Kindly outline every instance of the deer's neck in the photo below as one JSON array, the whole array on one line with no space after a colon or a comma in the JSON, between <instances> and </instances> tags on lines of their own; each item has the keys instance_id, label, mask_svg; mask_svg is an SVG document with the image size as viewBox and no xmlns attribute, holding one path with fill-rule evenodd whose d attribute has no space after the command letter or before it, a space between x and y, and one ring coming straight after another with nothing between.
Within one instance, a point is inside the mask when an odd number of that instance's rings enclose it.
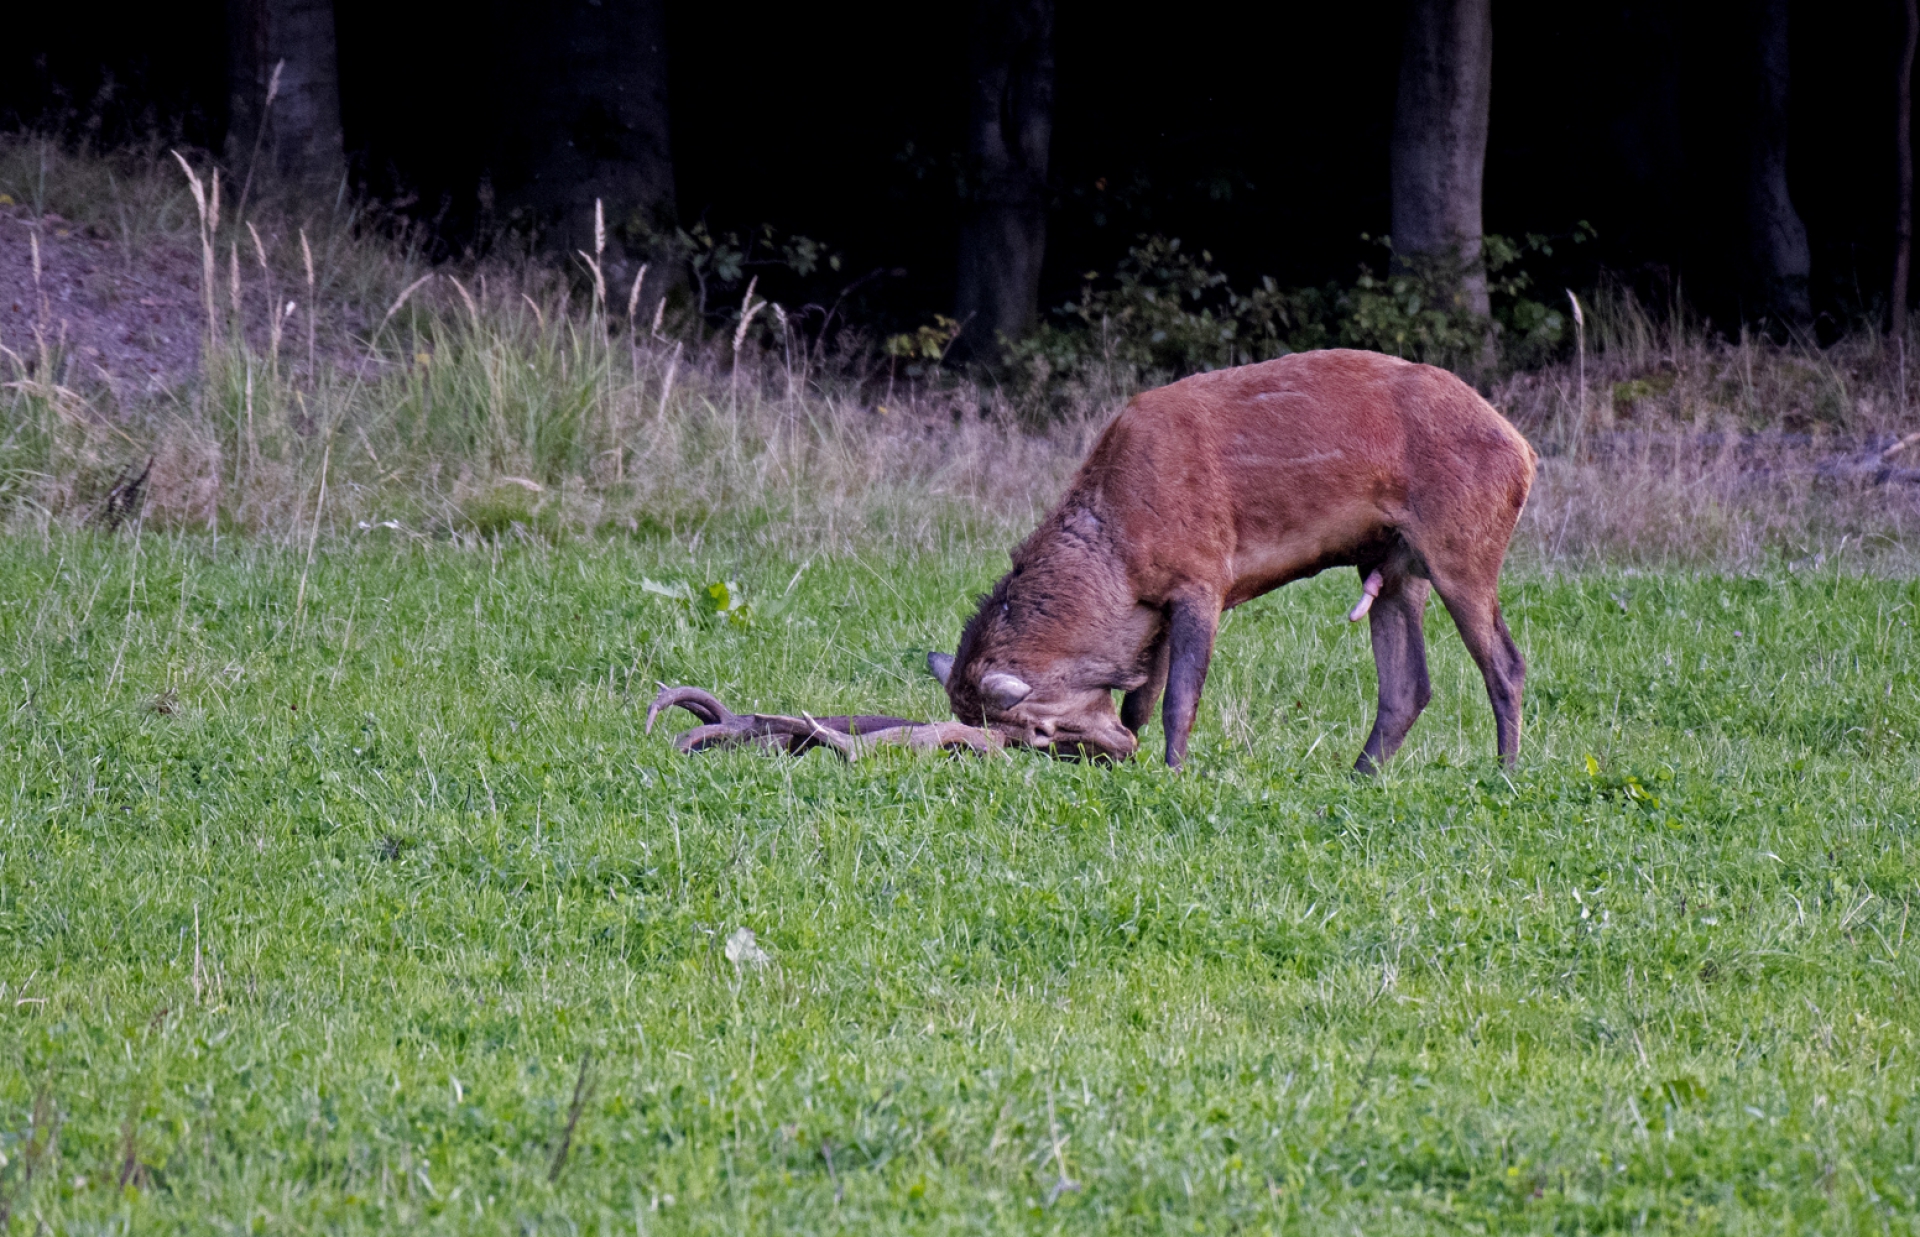
<instances>
[{"instance_id":1,"label":"deer's neck","mask_svg":"<svg viewBox=\"0 0 1920 1237\"><path fill-rule=\"evenodd\" d=\"M1006 593L1012 625L1031 660L1070 661L1074 679L1118 685L1135 677L1144 650L1157 631L1157 614L1139 605L1128 580L1125 562L1096 511L1070 501L1054 512L1017 550Z\"/></svg>"}]
</instances>

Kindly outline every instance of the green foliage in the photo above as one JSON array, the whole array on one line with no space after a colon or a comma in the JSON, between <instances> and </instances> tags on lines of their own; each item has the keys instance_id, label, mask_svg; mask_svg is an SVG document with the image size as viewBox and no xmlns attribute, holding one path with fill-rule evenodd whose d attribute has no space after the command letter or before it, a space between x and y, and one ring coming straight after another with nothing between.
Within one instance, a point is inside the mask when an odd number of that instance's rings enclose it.
<instances>
[{"instance_id":1,"label":"green foliage","mask_svg":"<svg viewBox=\"0 0 1920 1237\"><path fill-rule=\"evenodd\" d=\"M1493 326L1468 306L1462 285L1467 271L1455 258L1411 255L1390 263L1387 275L1379 276L1364 265L1341 306L1347 311L1340 332L1342 343L1436 364L1465 367L1486 353Z\"/></svg>"},{"instance_id":2,"label":"green foliage","mask_svg":"<svg viewBox=\"0 0 1920 1237\"><path fill-rule=\"evenodd\" d=\"M773 270L804 278L823 269L840 272L844 256L823 243L799 234L783 234L767 223L753 229L715 233L703 218L688 228L679 228L666 235L650 234L641 242L655 252L684 262L695 283L697 313L703 315L726 310L728 297L743 288L750 277Z\"/></svg>"},{"instance_id":3,"label":"green foliage","mask_svg":"<svg viewBox=\"0 0 1920 1237\"><path fill-rule=\"evenodd\" d=\"M961 331L960 323L948 316L935 314L933 324L920 326L913 331L890 336L884 341L883 352L890 358L912 362L927 362L935 366L942 361ZM911 363L908 368L910 376L919 377L925 368Z\"/></svg>"},{"instance_id":4,"label":"green foliage","mask_svg":"<svg viewBox=\"0 0 1920 1237\"><path fill-rule=\"evenodd\" d=\"M1107 282L1089 271L1081 297L1060 307L1031 338L1008 345L1006 358L1018 370L1041 381L1072 378L1097 365L1118 366L1152 381L1330 346L1366 348L1463 370L1479 370L1490 349L1507 368L1537 365L1557 355L1568 335L1563 313L1527 296L1533 278L1523 267L1528 256L1552 256L1553 238L1531 234L1518 243L1493 234L1485 238L1480 274L1486 278L1493 311L1491 321L1470 311L1461 292L1467 272L1457 259L1391 256L1384 276L1363 266L1351 287L1281 289L1269 276L1244 293L1234 289L1206 249L1194 256L1178 239L1143 235ZM1573 238L1578 243L1590 235L1583 223Z\"/></svg>"},{"instance_id":5,"label":"green foliage","mask_svg":"<svg viewBox=\"0 0 1920 1237\"><path fill-rule=\"evenodd\" d=\"M1438 605L1428 624L1435 700L1384 778L1351 780L1373 680L1366 631L1343 622L1354 580L1330 575L1235 609L1223 625L1189 771L889 753L856 762L672 751L679 713L641 733L655 681L708 686L736 709L942 716L942 692L903 658L950 644L974 594L1004 563L998 545L798 561L742 547L690 565L688 541L323 544L308 576L303 548L151 535L0 542L0 644L14 677L0 723L0 1176L18 1232L285 1232L1908 1232L1915 1223L1920 959L1904 945L1920 870L1914 581L1820 575L1639 575L1630 582L1597 574L1508 579L1506 616L1530 661L1526 748L1516 771L1496 769L1484 689ZM735 580L790 607L753 625L675 619L642 580Z\"/></svg>"},{"instance_id":6,"label":"green foliage","mask_svg":"<svg viewBox=\"0 0 1920 1237\"><path fill-rule=\"evenodd\" d=\"M544 496L522 484L506 481L492 487L463 504L462 513L467 528L485 538L496 538L517 533L534 533L549 537L559 534L559 522L551 504L543 501Z\"/></svg>"},{"instance_id":7,"label":"green foliage","mask_svg":"<svg viewBox=\"0 0 1920 1237\"><path fill-rule=\"evenodd\" d=\"M715 581L699 588L683 581L663 583L644 578L640 583L643 592L675 603L681 617L703 625L719 623L742 629L752 626L754 613L737 583L730 581Z\"/></svg>"},{"instance_id":8,"label":"green foliage","mask_svg":"<svg viewBox=\"0 0 1920 1237\"><path fill-rule=\"evenodd\" d=\"M1480 269L1471 272L1457 257L1393 254L1390 237L1378 242L1390 255L1385 276L1364 265L1353 286L1336 300L1340 342L1345 346L1368 348L1460 370L1477 371L1490 352L1504 369L1529 368L1554 358L1569 337L1566 317L1560 310L1527 296L1534 280L1522 264L1530 256L1552 257L1554 238L1532 233L1517 242L1499 235L1484 236ZM1491 321L1470 310L1462 290L1470 273L1485 278L1492 312ZM1572 235L1572 243L1584 243L1592 232L1583 222Z\"/></svg>"},{"instance_id":9,"label":"green foliage","mask_svg":"<svg viewBox=\"0 0 1920 1237\"><path fill-rule=\"evenodd\" d=\"M1311 290L1283 291L1269 278L1244 296L1232 289L1206 249L1196 256L1176 238L1142 237L1119 265L1110 284L1101 284L1097 271L1088 273L1081 297L1060 307L1032 338L1009 345L1008 358L1017 366L1067 377L1094 364L1117 364L1143 374L1180 374L1266 359L1331 342L1324 294Z\"/></svg>"}]
</instances>

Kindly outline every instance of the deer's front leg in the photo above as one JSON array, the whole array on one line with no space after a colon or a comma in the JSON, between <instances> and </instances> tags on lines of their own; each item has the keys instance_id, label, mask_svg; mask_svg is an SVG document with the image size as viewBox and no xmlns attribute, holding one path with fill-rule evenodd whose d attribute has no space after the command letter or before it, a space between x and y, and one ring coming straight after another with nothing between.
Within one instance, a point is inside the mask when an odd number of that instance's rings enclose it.
<instances>
[{"instance_id":1,"label":"deer's front leg","mask_svg":"<svg viewBox=\"0 0 1920 1237\"><path fill-rule=\"evenodd\" d=\"M1142 732L1168 683L1170 641L1166 632L1162 631L1155 635L1148 656L1148 678L1144 684L1125 693L1122 700L1121 715L1122 723L1137 736Z\"/></svg>"},{"instance_id":2,"label":"deer's front leg","mask_svg":"<svg viewBox=\"0 0 1920 1237\"><path fill-rule=\"evenodd\" d=\"M1170 608L1167 635L1167 687L1162 719L1166 732L1166 759L1169 766L1178 769L1184 764L1190 734L1200 702L1220 613L1218 602L1210 596L1187 595L1176 599Z\"/></svg>"}]
</instances>

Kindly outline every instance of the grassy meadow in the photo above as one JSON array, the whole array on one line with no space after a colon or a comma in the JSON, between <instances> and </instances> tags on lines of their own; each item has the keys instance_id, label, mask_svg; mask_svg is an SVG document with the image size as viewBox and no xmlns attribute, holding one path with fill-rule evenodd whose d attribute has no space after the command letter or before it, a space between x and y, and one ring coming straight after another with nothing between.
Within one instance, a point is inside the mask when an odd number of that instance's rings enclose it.
<instances>
[{"instance_id":1,"label":"grassy meadow","mask_svg":"<svg viewBox=\"0 0 1920 1237\"><path fill-rule=\"evenodd\" d=\"M1520 767L1499 771L1482 689L1439 607L1429 620L1437 698L1384 778L1356 783L1346 772L1368 726L1373 672L1347 572L1281 591L1230 616L1187 774L1007 757L680 755L642 720L656 681L707 685L735 708L944 714L921 654L948 643L1001 553L959 540L945 550L720 555L667 536L427 545L380 529L306 549L203 534L58 534L0 542L0 1194L16 1232L1470 1231L1911 1232L1920 1216L1920 996L1909 912L1920 891L1920 703L1914 582L1811 569L1742 575L1515 570L1503 596L1532 668ZM641 584L737 581L751 621L702 618Z\"/></svg>"},{"instance_id":2,"label":"grassy meadow","mask_svg":"<svg viewBox=\"0 0 1920 1237\"><path fill-rule=\"evenodd\" d=\"M430 262L417 233L351 202L218 208L207 156L95 155L12 137L0 142L0 258L33 325L0 338L0 1234L491 1232L575 1234L792 1231L1889 1232L1920 1229L1920 1008L1909 911L1920 896L1920 689L1911 346L1859 331L1831 346L1725 336L1597 288L1579 356L1498 375L1491 396L1542 455L1502 593L1530 671L1520 766L1498 769L1483 688L1437 605L1429 622L1436 700L1382 778L1347 775L1370 723L1374 671L1349 572L1285 589L1227 618L1187 773L999 757L682 755L643 716L659 682L707 687L736 710L947 715L925 670L1123 400L1171 376L1100 356L1042 381L920 364L820 306L779 306L736 284L737 312L653 296L519 253Z\"/></svg>"}]
</instances>

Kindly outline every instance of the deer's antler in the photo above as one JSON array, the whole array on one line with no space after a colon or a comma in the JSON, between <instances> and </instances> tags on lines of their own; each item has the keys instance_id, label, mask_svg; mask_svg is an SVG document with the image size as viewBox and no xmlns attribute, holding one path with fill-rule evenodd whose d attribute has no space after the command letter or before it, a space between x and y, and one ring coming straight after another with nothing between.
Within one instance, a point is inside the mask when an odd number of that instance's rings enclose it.
<instances>
[{"instance_id":1,"label":"deer's antler","mask_svg":"<svg viewBox=\"0 0 1920 1237\"><path fill-rule=\"evenodd\" d=\"M661 710L682 707L704 723L675 737L675 747L684 753L724 747L754 745L798 756L817 747L827 747L848 761L882 745L903 745L919 751L964 749L984 754L1000 749L1000 736L986 730L953 722L927 723L880 715L846 715L823 717L733 713L711 694L694 687L663 687L647 711L646 730L650 733Z\"/></svg>"}]
</instances>

